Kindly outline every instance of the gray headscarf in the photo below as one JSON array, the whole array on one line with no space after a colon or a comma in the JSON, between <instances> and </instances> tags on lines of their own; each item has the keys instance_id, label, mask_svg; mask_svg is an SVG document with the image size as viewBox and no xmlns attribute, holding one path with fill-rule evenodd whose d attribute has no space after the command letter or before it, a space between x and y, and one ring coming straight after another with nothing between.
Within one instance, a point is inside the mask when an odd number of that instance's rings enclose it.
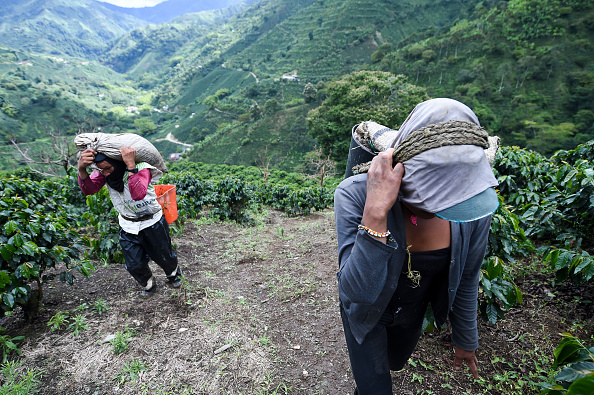
<instances>
[{"instance_id":1,"label":"gray headscarf","mask_svg":"<svg viewBox=\"0 0 594 395\"><path fill-rule=\"evenodd\" d=\"M482 147L471 145L453 145L428 150L404 162L405 172L400 189L401 199L412 206L452 221L469 221L483 217L495 211L498 205L497 195L493 188L498 185ZM395 149L412 131L433 124L453 120L471 122L480 125L476 116L469 107L453 99L439 98L429 100L418 104L401 126L392 144Z\"/></svg>"}]
</instances>

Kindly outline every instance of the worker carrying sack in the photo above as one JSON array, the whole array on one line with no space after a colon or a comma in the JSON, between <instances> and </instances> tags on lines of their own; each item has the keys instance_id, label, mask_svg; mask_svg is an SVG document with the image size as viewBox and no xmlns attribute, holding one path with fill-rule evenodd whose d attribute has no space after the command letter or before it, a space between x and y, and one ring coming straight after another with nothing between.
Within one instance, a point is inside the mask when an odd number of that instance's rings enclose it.
<instances>
[{"instance_id":1,"label":"worker carrying sack","mask_svg":"<svg viewBox=\"0 0 594 395\"><path fill-rule=\"evenodd\" d=\"M83 133L75 136L74 143L81 152L88 148L92 149L116 160L122 160L120 148L126 146L130 146L136 150L136 154L135 159L136 163L145 162L153 166L157 169L164 173L168 172L166 165L161 155L154 145L144 138L138 135L131 133L110 134L104 133ZM155 174L153 174L153 180L155 180Z\"/></svg>"}]
</instances>

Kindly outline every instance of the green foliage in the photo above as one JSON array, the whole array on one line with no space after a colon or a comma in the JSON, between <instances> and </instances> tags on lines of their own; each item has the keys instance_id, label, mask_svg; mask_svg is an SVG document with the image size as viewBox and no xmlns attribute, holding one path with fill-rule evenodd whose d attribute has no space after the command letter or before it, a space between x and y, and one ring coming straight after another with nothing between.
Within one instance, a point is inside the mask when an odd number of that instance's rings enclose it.
<instances>
[{"instance_id":1,"label":"green foliage","mask_svg":"<svg viewBox=\"0 0 594 395\"><path fill-rule=\"evenodd\" d=\"M126 327L126 331L117 331L114 338L110 340L110 343L113 347L113 353L117 355L122 353L128 349L128 341L137 334L131 329Z\"/></svg>"},{"instance_id":2,"label":"green foliage","mask_svg":"<svg viewBox=\"0 0 594 395\"><path fill-rule=\"evenodd\" d=\"M89 328L86 322L86 318L85 316L81 314L77 314L73 319L73 321L68 325L68 329L73 331L74 336L78 336L82 330L89 330Z\"/></svg>"},{"instance_id":3,"label":"green foliage","mask_svg":"<svg viewBox=\"0 0 594 395\"><path fill-rule=\"evenodd\" d=\"M63 196L56 198L54 184L50 182L39 182L23 179L1 177L0 182L0 227L2 231L0 235L0 300L1 315L19 305L24 307L26 314L36 314L42 295L42 285L50 276L44 275L45 271L63 262L68 269L60 274L61 279L72 284L74 277L70 269L76 269L86 276L92 267L86 262L75 263L82 249L81 239L66 218L67 212L60 207L60 199L68 199ZM37 283L37 288L34 292L30 286L31 281Z\"/></svg>"},{"instance_id":4,"label":"green foliage","mask_svg":"<svg viewBox=\"0 0 594 395\"><path fill-rule=\"evenodd\" d=\"M501 195L506 198L505 203L515 207L515 211L527 236L550 241L555 238L564 245L580 246L585 236L594 234L594 173L591 162L587 158L592 156L593 144L587 143L567 152L562 151L548 159L534 152L514 147L502 147L494 168L499 176ZM578 159L582 154L585 159Z\"/></svg>"},{"instance_id":5,"label":"green foliage","mask_svg":"<svg viewBox=\"0 0 594 395\"><path fill-rule=\"evenodd\" d=\"M591 119L594 79L592 69L591 45L593 32L586 21L594 16L594 6L592 2L581 0L572 1L546 0L516 0L506 3L506 7L482 4L471 18L461 19L443 29L432 28L404 40L395 51L388 53L371 68L405 75L417 85L425 88L431 97L450 97L462 101L474 110L482 124L490 133L500 136L505 145L514 144L549 155L560 149L569 149L592 139L594 135Z\"/></svg>"},{"instance_id":6,"label":"green foliage","mask_svg":"<svg viewBox=\"0 0 594 395\"><path fill-rule=\"evenodd\" d=\"M515 257L526 256L536 251L543 256L543 263L549 263L551 272L556 274L557 281L571 280L578 284L591 281L594 276L594 260L588 252L580 249L582 242L591 243L589 236L594 230L592 216L594 208L594 185L591 161L593 144L589 143L570 151L560 151L549 159L535 152L515 147L502 147L497 156L494 168L500 184L500 206L493 216L487 257L483 263L481 282L483 297L480 303L480 310L483 316L493 323L510 307L521 302L521 293L513 283L511 275L506 268L504 262L515 262ZM535 249L528 237L554 244Z\"/></svg>"},{"instance_id":7,"label":"green foliage","mask_svg":"<svg viewBox=\"0 0 594 395\"><path fill-rule=\"evenodd\" d=\"M8 335L0 335L0 348L2 351L3 358L2 359L2 363L6 363L9 354L14 351L19 355L22 354L20 350L17 346L15 342L24 340L25 336L20 336L12 337ZM6 328L0 327L0 333L5 332Z\"/></svg>"},{"instance_id":8,"label":"green foliage","mask_svg":"<svg viewBox=\"0 0 594 395\"><path fill-rule=\"evenodd\" d=\"M538 38L550 36L558 36L563 34L565 30L559 22L559 18L561 15L561 8L567 3L556 0L541 1L531 0L511 0L508 5L505 13L501 14L503 25L503 33L510 40L518 42L527 42Z\"/></svg>"},{"instance_id":9,"label":"green foliage","mask_svg":"<svg viewBox=\"0 0 594 395\"><path fill-rule=\"evenodd\" d=\"M89 221L97 234L86 236L83 238L88 248L87 254L107 262L111 261L116 263L124 261L123 254L120 247L118 234L119 226L115 221L117 217L117 212L113 207L106 188L102 188L98 193L86 196L86 203L88 210L82 216Z\"/></svg>"},{"instance_id":10,"label":"green foliage","mask_svg":"<svg viewBox=\"0 0 594 395\"><path fill-rule=\"evenodd\" d=\"M554 352L555 358L553 368L564 367L555 379L556 383L552 384L543 384L544 390L539 394L580 395L594 393L594 347L587 348L578 338L568 333L562 333L563 338Z\"/></svg>"},{"instance_id":11,"label":"green foliage","mask_svg":"<svg viewBox=\"0 0 594 395\"><path fill-rule=\"evenodd\" d=\"M57 330L61 330L63 325L64 327L68 324L69 320L68 318L69 314L69 313L65 311L59 311L51 317L47 324L47 325L51 327L51 331L53 332Z\"/></svg>"},{"instance_id":12,"label":"green foliage","mask_svg":"<svg viewBox=\"0 0 594 395\"><path fill-rule=\"evenodd\" d=\"M92 309L98 313L100 316L110 308L103 299L99 299L94 302L93 307Z\"/></svg>"},{"instance_id":13,"label":"green foliage","mask_svg":"<svg viewBox=\"0 0 594 395\"><path fill-rule=\"evenodd\" d=\"M134 120L134 125L137 129L140 135L152 134L153 133L157 130L157 126L152 119L146 118L138 118Z\"/></svg>"},{"instance_id":14,"label":"green foliage","mask_svg":"<svg viewBox=\"0 0 594 395\"><path fill-rule=\"evenodd\" d=\"M561 248L549 247L544 247L539 250L542 254L543 263L549 263L552 272L556 272L556 281L564 281L569 278L575 283L580 284L590 281L594 276L594 257L585 251L578 252Z\"/></svg>"},{"instance_id":15,"label":"green foliage","mask_svg":"<svg viewBox=\"0 0 594 395\"><path fill-rule=\"evenodd\" d=\"M419 103L428 98L425 90L408 83L405 76L392 74L387 72L363 71L346 75L339 79L325 84L328 96L321 106L309 112L307 120L308 132L315 139L326 154L330 154L333 159L338 162L338 167L345 167L347 159L352 127L361 122L370 120L395 129L403 122L410 111Z\"/></svg>"},{"instance_id":16,"label":"green foliage","mask_svg":"<svg viewBox=\"0 0 594 395\"><path fill-rule=\"evenodd\" d=\"M504 315L504 310L522 303L522 295L520 290L513 282L512 277L501 259L497 257L492 256L485 259L481 268L480 286L484 297L479 304L479 309L483 318L495 324L498 319L502 319Z\"/></svg>"},{"instance_id":17,"label":"green foliage","mask_svg":"<svg viewBox=\"0 0 594 395\"><path fill-rule=\"evenodd\" d=\"M172 166L172 170L183 167L192 168L192 171L177 172L171 171L159 181L165 184L175 184L178 198L178 210L181 216L197 217L203 209L208 211L210 215L223 220L228 219L243 223L252 223L247 211L261 205L265 205L286 212L290 215L307 215L313 210L321 210L333 204L333 188L321 188L317 186L315 181L305 179L303 175L275 170L271 170L266 183L260 169L254 167L196 164L180 164Z\"/></svg>"},{"instance_id":18,"label":"green foliage","mask_svg":"<svg viewBox=\"0 0 594 395\"><path fill-rule=\"evenodd\" d=\"M131 362L125 363L123 368L118 375L113 379L120 385L128 381L136 381L140 372L148 371L148 366L141 360L132 360Z\"/></svg>"},{"instance_id":19,"label":"green foliage","mask_svg":"<svg viewBox=\"0 0 594 395\"><path fill-rule=\"evenodd\" d=\"M36 369L29 369L23 371L23 361L9 361L4 363L0 369L0 380L2 384L0 387L0 395L29 395L41 392L38 387L41 382L40 379L44 371Z\"/></svg>"}]
</instances>

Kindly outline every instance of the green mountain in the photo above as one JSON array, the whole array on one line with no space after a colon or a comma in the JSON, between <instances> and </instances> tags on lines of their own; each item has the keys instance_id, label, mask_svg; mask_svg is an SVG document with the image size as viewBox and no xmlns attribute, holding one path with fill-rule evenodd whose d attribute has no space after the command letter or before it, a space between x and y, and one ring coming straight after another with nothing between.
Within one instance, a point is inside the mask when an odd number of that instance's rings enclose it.
<instances>
[{"instance_id":1,"label":"green mountain","mask_svg":"<svg viewBox=\"0 0 594 395\"><path fill-rule=\"evenodd\" d=\"M113 42L110 48L101 56L102 62L117 71L135 77L148 72L161 73L171 67L175 67L183 58L175 53L190 42L203 42L209 39L209 35L216 26L222 24L241 9L241 5L228 7L223 9L189 14L176 18L170 22L158 25L152 24L135 29L123 35ZM160 76L160 81L164 78Z\"/></svg>"},{"instance_id":2,"label":"green mountain","mask_svg":"<svg viewBox=\"0 0 594 395\"><path fill-rule=\"evenodd\" d=\"M315 120L324 120L323 105L338 78L363 70L374 70L406 75L401 81L424 88L431 97L450 96L470 105L490 132L501 136L504 144L518 144L547 154L558 148L569 148L593 138L594 108L594 75L592 54L594 5L585 0L487 0L261 0L246 8L238 5L223 9L184 15L167 23L138 27L123 33L106 45L95 40L101 62L82 65L83 57L61 66L49 56L38 56L31 67L18 63L34 57L22 51L4 49L0 58L0 131L5 137L16 131L29 139L43 137L36 114L46 114L46 122L66 122L61 109L87 114L103 129L139 132L154 142L165 155L186 149L174 140L195 146L186 156L195 161L250 165L268 160L271 166L286 170L303 170L306 153L311 159L316 143L339 162L350 137L350 117L334 117L333 130L345 130L336 140L316 141L315 128L308 127L308 114L315 114ZM72 78L64 68L80 62L77 72L93 66L95 72ZM74 29L63 33L79 52L87 47L75 40ZM93 1L71 1L88 10ZM60 112L43 106L47 103L55 103ZM56 97L56 101L38 101L38 97ZM353 103L349 106L372 106L371 102ZM60 5L58 0L47 0L47 4ZM12 14L22 5L12 5ZM36 64L49 67L45 73ZM56 14L54 7L46 12Z\"/></svg>"},{"instance_id":3,"label":"green mountain","mask_svg":"<svg viewBox=\"0 0 594 395\"><path fill-rule=\"evenodd\" d=\"M368 69L383 70L408 75L408 82L427 88L431 97L447 96L461 100L475 110L490 133L499 135L505 144L518 144L545 153L561 148L570 148L593 138L593 66L591 46L593 38L591 1L577 0L568 2L523 0L480 2L361 1L303 0L295 2L263 0L210 33L208 41L194 41L182 47L175 55L181 60L156 91L155 102L196 114L190 119L177 119L175 125L164 128L186 142L194 142L212 136L192 150L190 158L197 161L216 159L228 163L253 164L257 157L252 154L266 147L276 166L294 168L300 165L293 158L304 157L292 143L302 134L307 113L324 99L324 83L350 72ZM306 103L304 91L307 84L311 84L319 91L314 100ZM250 131L272 126L264 133L268 138L252 141ZM219 81L223 75L230 84L207 85L208 80ZM344 139L349 139L352 125L344 124ZM245 161L237 152L251 152ZM238 78L242 78L242 85L233 85ZM294 123L273 122L274 118ZM254 118L252 110L262 113ZM331 146L324 146L325 152L329 153Z\"/></svg>"},{"instance_id":4,"label":"green mountain","mask_svg":"<svg viewBox=\"0 0 594 395\"><path fill-rule=\"evenodd\" d=\"M146 24L146 22L132 16L110 10L101 4L92 0L0 0L0 42L3 46L23 50L27 52L60 56L70 56L91 59L96 59L99 54L107 48L109 42L132 29Z\"/></svg>"},{"instance_id":5,"label":"green mountain","mask_svg":"<svg viewBox=\"0 0 594 395\"><path fill-rule=\"evenodd\" d=\"M186 14L217 10L234 6L243 6L251 4L259 0L168 0L151 7L130 8L122 7L107 3L101 3L107 8L120 13L124 13L154 24L158 24L170 21L175 18Z\"/></svg>"},{"instance_id":6,"label":"green mountain","mask_svg":"<svg viewBox=\"0 0 594 395\"><path fill-rule=\"evenodd\" d=\"M472 18L464 19L445 28L432 28L401 41L394 51L387 51L374 54L374 69L407 75L411 83L426 87L432 97L453 97L471 106L487 128L501 136L505 145L517 145L548 154L560 149L570 149L594 138L594 18L594 3L585 0L549 1L511 1L490 9L478 3Z\"/></svg>"},{"instance_id":7,"label":"green mountain","mask_svg":"<svg viewBox=\"0 0 594 395\"><path fill-rule=\"evenodd\" d=\"M470 15L476 1L437 1L429 4L416 1L320 0L264 0L231 18L227 23L216 27L205 37L187 43L170 58L177 59L174 68L167 70L164 82L156 87L155 105L179 109L192 117L178 117L170 127L164 126L163 134L173 133L180 140L193 143L224 129L231 139L210 138L191 154L192 160L207 160L214 155L221 161L253 164L258 155L248 154L243 161L235 152L256 152L268 146L275 165L287 169L296 167L304 153L304 146L293 142L306 141L311 151L314 142L305 129L305 117L315 104L305 103L303 92L306 83L316 84L359 69L370 62L371 56L381 44L397 43L411 33L422 31L431 26L445 24L456 17ZM268 105L261 121L250 118L250 110L255 103L262 108ZM246 129L254 129L269 137L251 141L246 135ZM279 128L266 132L263 127ZM220 89L228 93L217 94Z\"/></svg>"},{"instance_id":8,"label":"green mountain","mask_svg":"<svg viewBox=\"0 0 594 395\"><path fill-rule=\"evenodd\" d=\"M127 110L134 111L131 107L141 108L150 101L150 95L143 96L143 92L131 86L124 76L94 61L70 58L66 59L48 55L33 55L22 51L0 47L0 135L4 143L14 139L20 142L29 142L47 137L48 129L57 130L65 134L77 132L77 123L86 119L96 127L102 127L106 131L128 130L133 128L133 119L128 114Z\"/></svg>"}]
</instances>

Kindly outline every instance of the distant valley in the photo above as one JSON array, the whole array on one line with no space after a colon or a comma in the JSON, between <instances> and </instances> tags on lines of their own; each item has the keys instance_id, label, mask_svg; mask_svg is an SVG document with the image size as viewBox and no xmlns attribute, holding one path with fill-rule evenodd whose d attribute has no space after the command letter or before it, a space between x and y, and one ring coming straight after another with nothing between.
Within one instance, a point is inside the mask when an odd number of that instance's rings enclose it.
<instances>
[{"instance_id":1,"label":"distant valley","mask_svg":"<svg viewBox=\"0 0 594 395\"><path fill-rule=\"evenodd\" d=\"M453 97L471 106L490 133L500 135L504 144L525 146L546 154L590 140L594 137L594 65L592 54L594 6L588 1L544 1L550 6L543 10L530 1L437 1L429 3L410 0L320 0L202 1L170 0L146 9L125 9L90 0L32 0L21 2L0 0L0 133L7 151L11 141L27 142L44 141L49 127L67 135L77 132L81 118L105 132L136 132L150 139L167 156L186 147L166 139L168 135L194 147L185 154L190 160L217 163L253 165L265 149L273 168L303 171L304 157L318 145L338 163L345 160L344 144L348 144L352 124L339 125L344 133L327 142L317 138L319 132L307 122L310 113L328 98L327 84L348 74L367 70L406 75L408 82L426 90L430 97ZM0 166L9 168L18 164L3 157Z\"/></svg>"}]
</instances>

